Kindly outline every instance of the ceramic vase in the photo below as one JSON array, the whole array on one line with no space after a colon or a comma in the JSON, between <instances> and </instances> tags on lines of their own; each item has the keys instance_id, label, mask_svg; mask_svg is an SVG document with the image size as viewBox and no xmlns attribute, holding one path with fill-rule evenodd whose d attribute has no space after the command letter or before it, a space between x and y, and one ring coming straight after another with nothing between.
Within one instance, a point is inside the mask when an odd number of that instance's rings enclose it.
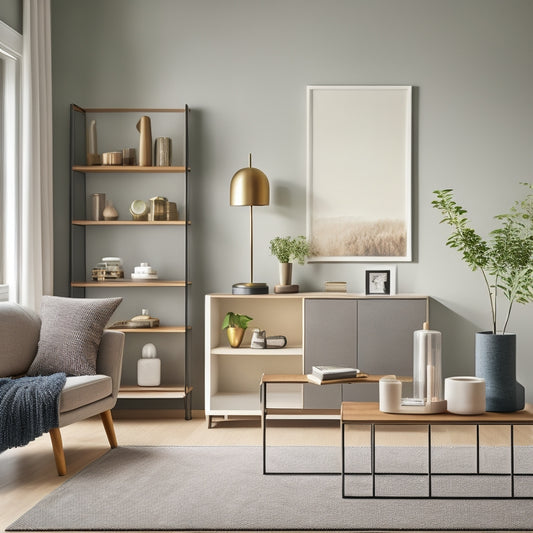
<instances>
[{"instance_id":1,"label":"ceramic vase","mask_svg":"<svg viewBox=\"0 0 533 533\"><path fill-rule=\"evenodd\" d=\"M107 221L117 220L118 218L118 213L116 209L111 201L107 200L105 208L103 210L103 219Z\"/></svg>"},{"instance_id":2,"label":"ceramic vase","mask_svg":"<svg viewBox=\"0 0 533 533\"><path fill-rule=\"evenodd\" d=\"M279 263L279 265L280 285L291 285L292 279L292 263Z\"/></svg>"},{"instance_id":3,"label":"ceramic vase","mask_svg":"<svg viewBox=\"0 0 533 533\"><path fill-rule=\"evenodd\" d=\"M138 122L136 126L140 134L139 151L139 166L152 166L152 145L151 122L149 116L143 116Z\"/></svg>"},{"instance_id":4,"label":"ceramic vase","mask_svg":"<svg viewBox=\"0 0 533 533\"><path fill-rule=\"evenodd\" d=\"M486 410L494 412L510 412L523 409L525 402L525 394L524 387L516 381L516 334L494 334L490 332L477 332L476 336L475 359L475 376L485 379Z\"/></svg>"}]
</instances>

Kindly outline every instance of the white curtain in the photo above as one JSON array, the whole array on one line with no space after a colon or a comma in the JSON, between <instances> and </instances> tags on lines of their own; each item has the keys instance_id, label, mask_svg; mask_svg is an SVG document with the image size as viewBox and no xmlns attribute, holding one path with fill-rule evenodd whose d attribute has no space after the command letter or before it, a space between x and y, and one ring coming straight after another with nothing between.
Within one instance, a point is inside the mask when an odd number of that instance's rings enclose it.
<instances>
[{"instance_id":1,"label":"white curtain","mask_svg":"<svg viewBox=\"0 0 533 533\"><path fill-rule=\"evenodd\" d=\"M20 237L19 302L38 311L42 294L53 294L53 180L52 157L52 101L50 0L24 0L23 7L22 107L22 155L20 196L21 200L20 211L21 230Z\"/></svg>"}]
</instances>

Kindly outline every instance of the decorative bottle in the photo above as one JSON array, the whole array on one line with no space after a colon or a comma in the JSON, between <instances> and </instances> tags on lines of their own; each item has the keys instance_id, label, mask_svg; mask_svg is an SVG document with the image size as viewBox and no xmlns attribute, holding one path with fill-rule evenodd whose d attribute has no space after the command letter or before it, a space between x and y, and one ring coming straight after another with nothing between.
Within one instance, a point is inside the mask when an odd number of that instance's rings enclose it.
<instances>
[{"instance_id":1,"label":"decorative bottle","mask_svg":"<svg viewBox=\"0 0 533 533\"><path fill-rule=\"evenodd\" d=\"M157 356L157 350L154 344L148 343L142 347L142 355L137 364L137 382L139 386L159 386L161 381L161 360L155 356Z\"/></svg>"}]
</instances>

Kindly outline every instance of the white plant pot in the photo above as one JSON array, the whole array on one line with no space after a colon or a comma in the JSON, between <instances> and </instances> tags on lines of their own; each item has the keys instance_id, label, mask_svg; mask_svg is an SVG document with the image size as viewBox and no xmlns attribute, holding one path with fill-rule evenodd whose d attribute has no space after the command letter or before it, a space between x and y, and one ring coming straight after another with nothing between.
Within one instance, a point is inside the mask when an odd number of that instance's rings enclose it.
<instances>
[{"instance_id":1,"label":"white plant pot","mask_svg":"<svg viewBox=\"0 0 533 533\"><path fill-rule=\"evenodd\" d=\"M445 379L445 398L447 401L447 410L452 413L462 415L473 415L485 412L485 380L477 377L463 376L450 377Z\"/></svg>"}]
</instances>

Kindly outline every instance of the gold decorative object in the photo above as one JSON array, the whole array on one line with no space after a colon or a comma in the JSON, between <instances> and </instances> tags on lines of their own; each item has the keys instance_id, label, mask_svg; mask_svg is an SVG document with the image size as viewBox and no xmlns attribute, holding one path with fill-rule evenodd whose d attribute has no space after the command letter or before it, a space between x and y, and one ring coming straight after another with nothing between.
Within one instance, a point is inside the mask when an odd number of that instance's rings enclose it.
<instances>
[{"instance_id":1,"label":"gold decorative object","mask_svg":"<svg viewBox=\"0 0 533 533\"><path fill-rule=\"evenodd\" d=\"M134 200L131 204L129 210L133 220L138 221L144 221L148 220L149 206L144 200Z\"/></svg>"},{"instance_id":2,"label":"gold decorative object","mask_svg":"<svg viewBox=\"0 0 533 533\"><path fill-rule=\"evenodd\" d=\"M232 285L232 294L268 294L268 284L253 281L253 206L262 206L269 205L269 184L267 176L260 170L252 167L252 156L250 153L249 158L249 167L241 169L235 173L231 181L230 190L230 206L250 206L250 282L240 283Z\"/></svg>"},{"instance_id":3,"label":"gold decorative object","mask_svg":"<svg viewBox=\"0 0 533 533\"><path fill-rule=\"evenodd\" d=\"M238 327L228 327L226 330L229 343L232 348L238 348L242 342L245 330L245 329Z\"/></svg>"},{"instance_id":4,"label":"gold decorative object","mask_svg":"<svg viewBox=\"0 0 533 533\"><path fill-rule=\"evenodd\" d=\"M102 155L102 159L103 165L122 165L122 161L123 161L122 157L122 152L116 151L112 151L114 152L104 152Z\"/></svg>"},{"instance_id":5,"label":"gold decorative object","mask_svg":"<svg viewBox=\"0 0 533 533\"><path fill-rule=\"evenodd\" d=\"M158 221L167 220L167 209L166 205L168 201L165 197L158 196L150 199L150 209L149 220Z\"/></svg>"},{"instance_id":6,"label":"gold decorative object","mask_svg":"<svg viewBox=\"0 0 533 533\"><path fill-rule=\"evenodd\" d=\"M136 126L137 129L140 133L139 152L139 166L152 166L152 143L151 124L150 117L146 116L141 117Z\"/></svg>"},{"instance_id":7,"label":"gold decorative object","mask_svg":"<svg viewBox=\"0 0 533 533\"><path fill-rule=\"evenodd\" d=\"M166 205L166 219L167 221L178 220L178 213L177 206L175 202L168 202L167 200Z\"/></svg>"}]
</instances>

